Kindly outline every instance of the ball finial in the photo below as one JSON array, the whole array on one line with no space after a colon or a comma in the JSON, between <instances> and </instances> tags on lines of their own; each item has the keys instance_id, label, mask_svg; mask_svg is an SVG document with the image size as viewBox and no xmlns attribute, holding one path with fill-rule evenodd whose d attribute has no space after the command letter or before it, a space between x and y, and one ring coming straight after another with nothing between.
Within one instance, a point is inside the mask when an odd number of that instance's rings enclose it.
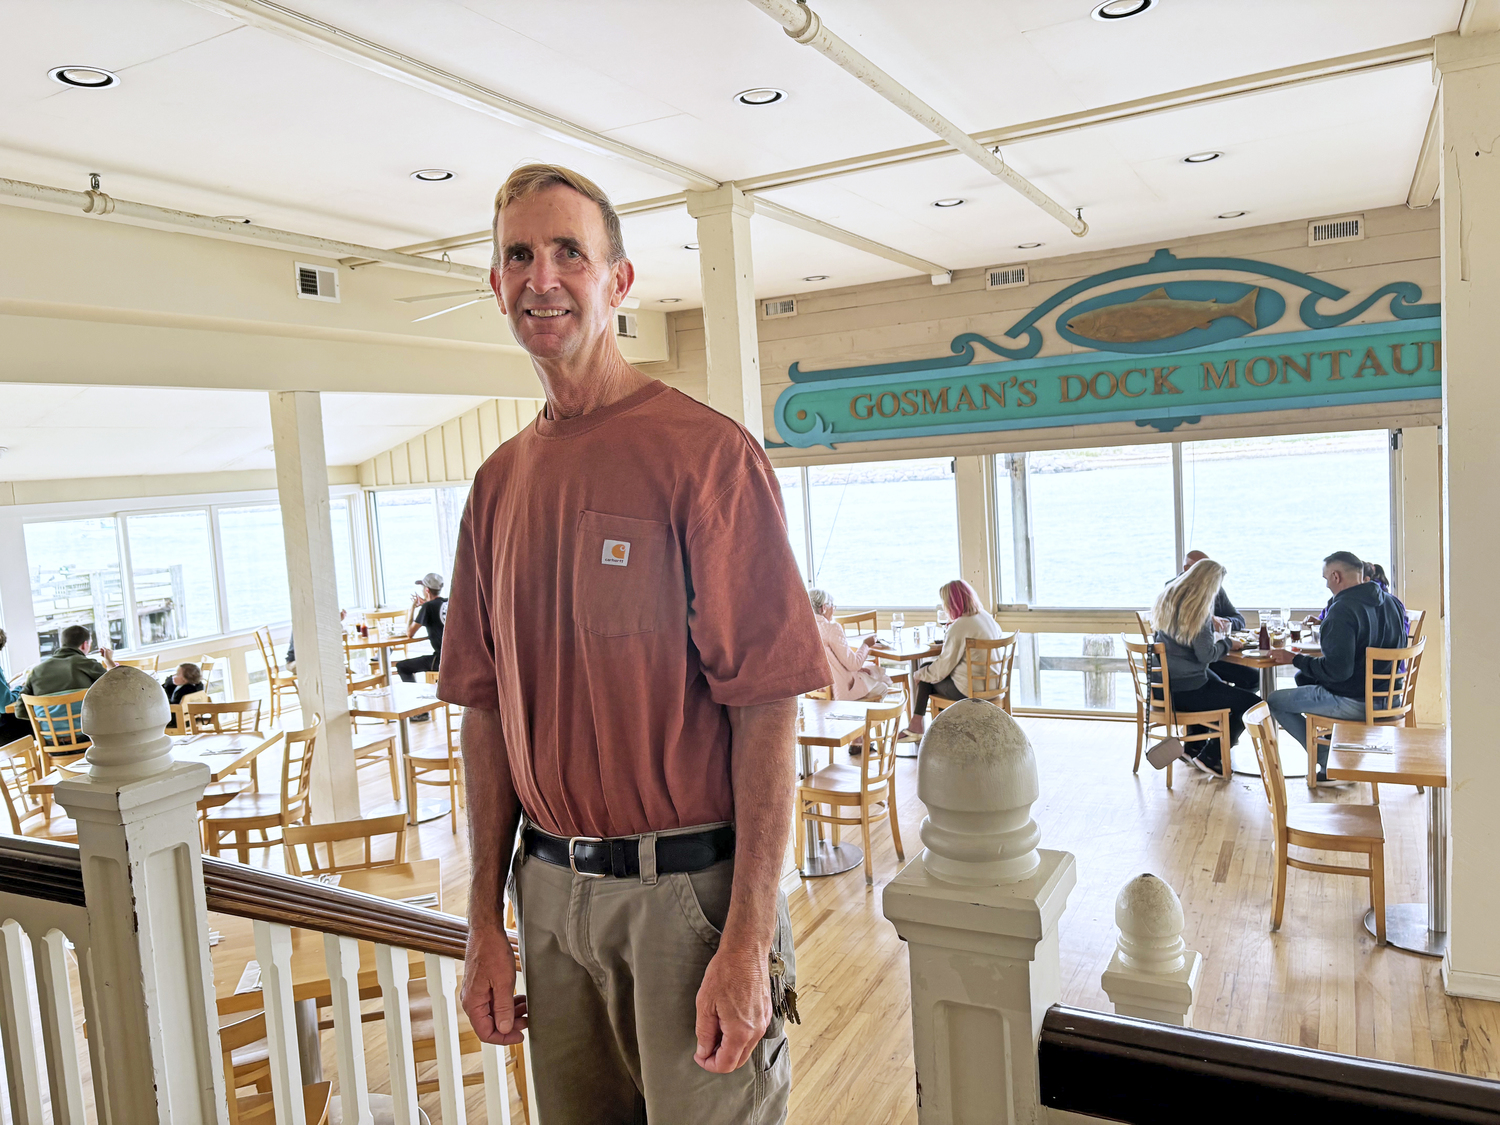
<instances>
[{"instance_id":1,"label":"ball finial","mask_svg":"<svg viewBox=\"0 0 1500 1125\"><path fill-rule=\"evenodd\" d=\"M1155 875L1147 873L1133 878L1120 890L1115 907L1115 919L1120 931L1117 943L1120 960L1127 967L1154 974L1177 973L1184 965L1184 944L1181 934L1186 922L1179 897L1170 885Z\"/></svg>"},{"instance_id":2,"label":"ball finial","mask_svg":"<svg viewBox=\"0 0 1500 1125\"><path fill-rule=\"evenodd\" d=\"M82 703L81 727L93 744L85 753L91 776L104 780L134 780L162 772L172 766L171 740L164 731L172 713L162 686L150 675L131 666L119 666L110 670L90 688Z\"/></svg>"}]
</instances>

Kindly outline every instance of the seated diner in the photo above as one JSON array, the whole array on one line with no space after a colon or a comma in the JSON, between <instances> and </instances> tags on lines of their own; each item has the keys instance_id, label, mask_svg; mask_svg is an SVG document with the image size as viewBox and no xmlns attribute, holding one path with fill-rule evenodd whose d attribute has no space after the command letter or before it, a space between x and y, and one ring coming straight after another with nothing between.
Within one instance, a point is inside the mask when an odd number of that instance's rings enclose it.
<instances>
[{"instance_id":1,"label":"seated diner","mask_svg":"<svg viewBox=\"0 0 1500 1125\"><path fill-rule=\"evenodd\" d=\"M825 590L811 587L808 592L831 676L831 697L836 700L874 700L882 698L893 684L890 677L869 655L877 639L874 634L862 638L857 648L851 647L842 626L834 621L835 604Z\"/></svg>"},{"instance_id":2,"label":"seated diner","mask_svg":"<svg viewBox=\"0 0 1500 1125\"><path fill-rule=\"evenodd\" d=\"M1257 694L1222 680L1213 668L1226 653L1243 647L1242 642L1216 632L1218 622L1214 610L1226 571L1222 564L1202 557L1162 590L1153 608L1154 642L1164 646L1173 709L1184 712L1229 711L1231 748L1244 732L1244 713L1261 701ZM1222 755L1230 749L1213 740L1188 743L1188 760L1201 771L1222 777ZM1201 734L1209 728L1193 726L1188 733Z\"/></svg>"},{"instance_id":3,"label":"seated diner","mask_svg":"<svg viewBox=\"0 0 1500 1125\"><path fill-rule=\"evenodd\" d=\"M967 581L956 579L939 588L939 599L951 620L941 653L918 669L915 697L912 706L912 717L908 733L919 736L923 733L928 702L933 695L952 700L968 699L969 680L965 656L967 639L998 640L1004 632L991 615L983 609L976 592Z\"/></svg>"}]
</instances>

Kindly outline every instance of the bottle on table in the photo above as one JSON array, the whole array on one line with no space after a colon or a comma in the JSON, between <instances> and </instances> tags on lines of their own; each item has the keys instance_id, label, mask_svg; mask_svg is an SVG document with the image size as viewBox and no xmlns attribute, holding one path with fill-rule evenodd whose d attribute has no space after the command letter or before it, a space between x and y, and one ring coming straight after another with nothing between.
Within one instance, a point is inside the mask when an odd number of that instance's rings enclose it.
<instances>
[{"instance_id":1,"label":"bottle on table","mask_svg":"<svg viewBox=\"0 0 1500 1125\"><path fill-rule=\"evenodd\" d=\"M1265 616L1262 616L1259 628L1258 637L1258 643L1260 650L1264 653L1269 651L1271 647L1271 640Z\"/></svg>"}]
</instances>

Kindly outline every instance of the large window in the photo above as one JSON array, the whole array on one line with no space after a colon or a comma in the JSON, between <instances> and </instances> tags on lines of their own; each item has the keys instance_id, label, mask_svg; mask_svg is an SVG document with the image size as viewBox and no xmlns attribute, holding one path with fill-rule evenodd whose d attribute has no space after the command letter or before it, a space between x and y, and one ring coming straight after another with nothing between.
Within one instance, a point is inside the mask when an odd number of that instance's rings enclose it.
<instances>
[{"instance_id":1,"label":"large window","mask_svg":"<svg viewBox=\"0 0 1500 1125\"><path fill-rule=\"evenodd\" d=\"M86 625L93 631L97 643L118 647L126 646L126 616L116 519L110 517L25 524L24 534L34 613L41 655L46 656L60 647L60 632L70 625Z\"/></svg>"},{"instance_id":2,"label":"large window","mask_svg":"<svg viewBox=\"0 0 1500 1125\"><path fill-rule=\"evenodd\" d=\"M341 608L352 609L358 605L357 576L350 498L342 497L332 500L330 509L332 536L338 599Z\"/></svg>"},{"instance_id":3,"label":"large window","mask_svg":"<svg viewBox=\"0 0 1500 1125\"><path fill-rule=\"evenodd\" d=\"M938 586L959 576L956 494L949 457L913 460L861 463L807 469L806 477L810 501L813 560L810 583L828 590L837 603L850 606L893 605L936 605Z\"/></svg>"},{"instance_id":4,"label":"large window","mask_svg":"<svg viewBox=\"0 0 1500 1125\"><path fill-rule=\"evenodd\" d=\"M1182 445L1184 542L1188 550L1201 550L1228 567L1225 588L1240 610L1321 606L1329 595L1321 579L1322 559L1337 550L1349 550L1392 571L1389 480L1390 458L1387 431L1358 432L1187 442Z\"/></svg>"},{"instance_id":5,"label":"large window","mask_svg":"<svg viewBox=\"0 0 1500 1125\"><path fill-rule=\"evenodd\" d=\"M215 575L209 516L206 509L128 515L125 520L135 609L136 634L131 643L134 647L219 633L219 624L215 593Z\"/></svg>"},{"instance_id":6,"label":"large window","mask_svg":"<svg viewBox=\"0 0 1500 1125\"><path fill-rule=\"evenodd\" d=\"M806 583L808 574L807 562L806 515L803 500L802 469L778 469L776 473L780 486L786 518L788 537L800 573Z\"/></svg>"},{"instance_id":7,"label":"large window","mask_svg":"<svg viewBox=\"0 0 1500 1125\"><path fill-rule=\"evenodd\" d=\"M429 571L441 571L442 555L439 541L436 497L434 489L408 489L378 492L374 494L377 551L382 577L383 602L388 605L400 605L415 590L414 583Z\"/></svg>"},{"instance_id":8,"label":"large window","mask_svg":"<svg viewBox=\"0 0 1500 1125\"><path fill-rule=\"evenodd\" d=\"M290 603L283 529L278 503L219 508L217 512L222 549L228 629L234 631L289 620Z\"/></svg>"}]
</instances>

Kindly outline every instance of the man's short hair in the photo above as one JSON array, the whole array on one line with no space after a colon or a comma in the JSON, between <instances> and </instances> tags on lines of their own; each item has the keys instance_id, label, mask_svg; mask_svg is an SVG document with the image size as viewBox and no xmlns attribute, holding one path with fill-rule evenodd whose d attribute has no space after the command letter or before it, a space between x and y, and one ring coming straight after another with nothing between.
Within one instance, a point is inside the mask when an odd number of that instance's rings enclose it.
<instances>
[{"instance_id":1,"label":"man's short hair","mask_svg":"<svg viewBox=\"0 0 1500 1125\"><path fill-rule=\"evenodd\" d=\"M62 630L60 637L62 647L78 649L92 638L92 632L87 626L73 625L67 627Z\"/></svg>"},{"instance_id":2,"label":"man's short hair","mask_svg":"<svg viewBox=\"0 0 1500 1125\"><path fill-rule=\"evenodd\" d=\"M202 681L202 672L200 666L195 663L185 662L179 665L178 670L189 685L200 685Z\"/></svg>"},{"instance_id":3,"label":"man's short hair","mask_svg":"<svg viewBox=\"0 0 1500 1125\"><path fill-rule=\"evenodd\" d=\"M613 264L626 258L626 254L619 217L605 192L588 178L564 166L552 164L529 164L515 169L496 193L492 218L492 268L499 269L501 265L498 232L499 215L504 207L558 185L570 187L599 205L609 241L609 262Z\"/></svg>"},{"instance_id":4,"label":"man's short hair","mask_svg":"<svg viewBox=\"0 0 1500 1125\"><path fill-rule=\"evenodd\" d=\"M1358 575L1363 579L1364 563L1357 555L1348 551L1337 551L1328 556L1323 560L1325 566L1331 565L1343 570L1350 571Z\"/></svg>"}]
</instances>

